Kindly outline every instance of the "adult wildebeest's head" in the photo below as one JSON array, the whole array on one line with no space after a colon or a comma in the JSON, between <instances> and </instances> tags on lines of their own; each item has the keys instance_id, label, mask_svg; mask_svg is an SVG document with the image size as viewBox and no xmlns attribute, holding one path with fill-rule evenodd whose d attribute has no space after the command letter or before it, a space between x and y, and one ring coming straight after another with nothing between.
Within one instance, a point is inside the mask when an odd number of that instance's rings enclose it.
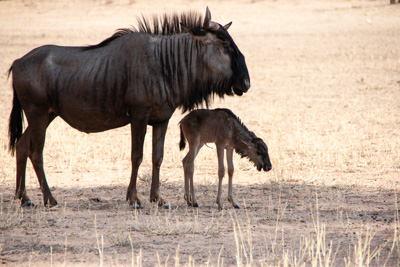
<instances>
[{"instance_id":1,"label":"adult wildebeest's head","mask_svg":"<svg viewBox=\"0 0 400 267\"><path fill-rule=\"evenodd\" d=\"M211 14L207 6L203 25L200 27L190 27L182 24L183 28L196 39L201 41L205 45L207 45L207 56L203 57L205 65L209 66L209 71L215 72L222 77L229 76L230 88L226 88L226 92L215 92L221 96L224 94L232 95L232 89L235 94L240 96L250 88L250 79L244 57L238 48L227 30L228 30L232 23L231 22L223 26L211 20Z\"/></svg>"}]
</instances>

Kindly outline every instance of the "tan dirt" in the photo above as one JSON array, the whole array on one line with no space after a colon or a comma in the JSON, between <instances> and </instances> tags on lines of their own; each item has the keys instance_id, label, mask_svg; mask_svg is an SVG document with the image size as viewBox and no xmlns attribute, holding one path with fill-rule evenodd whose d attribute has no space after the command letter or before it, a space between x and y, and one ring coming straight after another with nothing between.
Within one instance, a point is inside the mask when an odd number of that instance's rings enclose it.
<instances>
[{"instance_id":1,"label":"tan dirt","mask_svg":"<svg viewBox=\"0 0 400 267\"><path fill-rule=\"evenodd\" d=\"M0 1L0 175L0 262L8 266L114 266L141 265L145 266L186 264L231 266L244 264L260 266L299 266L320 263L329 266L398 266L400 258L398 204L400 165L400 5L389 5L389 1L348 0L204 1L175 0L65 1ZM36 177L30 162L27 169L27 192L37 208L21 208L14 199L15 183L15 160L8 152L7 129L12 100L11 80L7 78L7 72L13 61L38 46L49 44L81 46L100 43L117 29L136 25L136 16L195 10L203 13L208 4L214 20L222 24L233 21L230 33L246 58L252 84L248 93L241 97L216 98L212 106L231 108L245 124L268 144L273 168L271 172L259 172L246 160L235 156L234 195L241 209L236 211L228 204L226 178L223 187L225 209L219 212L215 203L217 187L216 149L204 147L196 160L195 180L199 209L187 207L183 198L183 173L181 161L186 152L180 152L178 123L183 115L178 109L170 121L166 141L164 162L161 169L162 183L161 192L174 209L159 209L149 202L151 174L151 127L146 137L144 161L140 167L139 195L144 205L144 210L134 211L124 201L130 173L130 127L89 135L76 131L58 118L48 128L44 157L47 180L60 206L45 209Z\"/></svg>"}]
</instances>

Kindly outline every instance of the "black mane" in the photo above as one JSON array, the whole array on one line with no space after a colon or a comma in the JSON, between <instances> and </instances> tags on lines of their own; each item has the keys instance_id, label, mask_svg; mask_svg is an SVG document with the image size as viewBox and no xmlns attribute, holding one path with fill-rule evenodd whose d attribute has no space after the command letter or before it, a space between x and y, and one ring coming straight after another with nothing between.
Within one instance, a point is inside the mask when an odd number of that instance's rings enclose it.
<instances>
[{"instance_id":1,"label":"black mane","mask_svg":"<svg viewBox=\"0 0 400 267\"><path fill-rule=\"evenodd\" d=\"M231 110L223 108L219 108L215 110L220 110L225 112L239 124L242 127L236 130L238 130L238 134L239 135L235 136L235 140L239 142L243 142L242 139L243 138L248 134L250 138L249 140L244 140L251 143L254 138L256 138L256 135L246 127L239 117L236 116ZM254 163L247 153L238 146L235 146L235 152L241 156L242 158L245 157L247 158Z\"/></svg>"},{"instance_id":2,"label":"black mane","mask_svg":"<svg viewBox=\"0 0 400 267\"><path fill-rule=\"evenodd\" d=\"M106 46L114 40L118 38L127 34L136 33L145 33L157 35L171 35L183 33L185 32L182 25L193 28L197 28L202 26L203 22L203 16L199 13L191 11L185 13L179 14L175 13L173 14L155 15L151 18L147 18L143 16L137 18L138 24L137 28L133 26L130 28L123 28L119 29L110 37L98 44L85 47L86 50L98 48Z\"/></svg>"},{"instance_id":3,"label":"black mane","mask_svg":"<svg viewBox=\"0 0 400 267\"><path fill-rule=\"evenodd\" d=\"M245 125L238 116L235 115L230 109L222 108L218 108L215 110L220 110L225 112L230 116L236 120L243 128L243 129L245 132L249 132L251 136L254 136L255 138L255 134L246 127Z\"/></svg>"}]
</instances>

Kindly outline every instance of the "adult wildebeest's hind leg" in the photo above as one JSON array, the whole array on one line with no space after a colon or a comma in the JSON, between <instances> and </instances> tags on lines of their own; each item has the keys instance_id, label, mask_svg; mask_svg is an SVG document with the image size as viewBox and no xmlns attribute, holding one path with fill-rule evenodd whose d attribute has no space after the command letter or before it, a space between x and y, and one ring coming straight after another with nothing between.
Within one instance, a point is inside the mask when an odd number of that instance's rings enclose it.
<instances>
[{"instance_id":1,"label":"adult wildebeest's hind leg","mask_svg":"<svg viewBox=\"0 0 400 267\"><path fill-rule=\"evenodd\" d=\"M21 204L24 206L29 206L33 205L30 200L26 193L25 183L26 169L28 155L29 143L29 132L30 130L28 126L24 133L18 141L16 145L16 162L17 166L16 173L16 190L15 197L21 200Z\"/></svg>"},{"instance_id":2,"label":"adult wildebeest's hind leg","mask_svg":"<svg viewBox=\"0 0 400 267\"><path fill-rule=\"evenodd\" d=\"M160 168L163 160L165 135L168 127L168 121L162 125L158 126L153 126L153 136L152 142L153 148L152 161L153 165L152 176L152 181L150 195L150 202L158 202L158 205L166 208L170 207L164 201L160 195L159 191L160 185Z\"/></svg>"},{"instance_id":3,"label":"adult wildebeest's hind leg","mask_svg":"<svg viewBox=\"0 0 400 267\"><path fill-rule=\"evenodd\" d=\"M233 149L229 148L230 149L226 149L227 160L228 170L229 181L228 188L228 199L234 208L239 209L240 207L236 204L235 203L233 199L233 185L232 187L234 169L233 160Z\"/></svg>"},{"instance_id":4,"label":"adult wildebeest's hind leg","mask_svg":"<svg viewBox=\"0 0 400 267\"><path fill-rule=\"evenodd\" d=\"M52 195L46 180L43 164L43 149L44 147L46 130L48 126L55 117L53 114L48 115L47 109L40 109L38 108L26 114L29 126L16 144L17 171L16 188L16 195L21 201L22 205L32 205L26 194L25 187L25 177L27 157L29 157L31 161L38 179L43 196L44 204L46 206L53 206L57 205L57 202Z\"/></svg>"}]
</instances>

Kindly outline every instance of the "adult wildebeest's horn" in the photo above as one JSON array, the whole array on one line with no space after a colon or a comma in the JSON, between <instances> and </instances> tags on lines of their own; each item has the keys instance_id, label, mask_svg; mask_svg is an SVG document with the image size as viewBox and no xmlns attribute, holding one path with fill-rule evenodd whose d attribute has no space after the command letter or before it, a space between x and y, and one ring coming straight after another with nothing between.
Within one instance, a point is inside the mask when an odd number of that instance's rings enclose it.
<instances>
[{"instance_id":1,"label":"adult wildebeest's horn","mask_svg":"<svg viewBox=\"0 0 400 267\"><path fill-rule=\"evenodd\" d=\"M228 30L232 24L232 22L229 22L229 23L223 26L225 30Z\"/></svg>"},{"instance_id":2,"label":"adult wildebeest's horn","mask_svg":"<svg viewBox=\"0 0 400 267\"><path fill-rule=\"evenodd\" d=\"M207 5L206 9L206 13L204 21L203 26L204 29L208 29L216 31L219 29L219 25L211 20L211 13Z\"/></svg>"}]
</instances>

